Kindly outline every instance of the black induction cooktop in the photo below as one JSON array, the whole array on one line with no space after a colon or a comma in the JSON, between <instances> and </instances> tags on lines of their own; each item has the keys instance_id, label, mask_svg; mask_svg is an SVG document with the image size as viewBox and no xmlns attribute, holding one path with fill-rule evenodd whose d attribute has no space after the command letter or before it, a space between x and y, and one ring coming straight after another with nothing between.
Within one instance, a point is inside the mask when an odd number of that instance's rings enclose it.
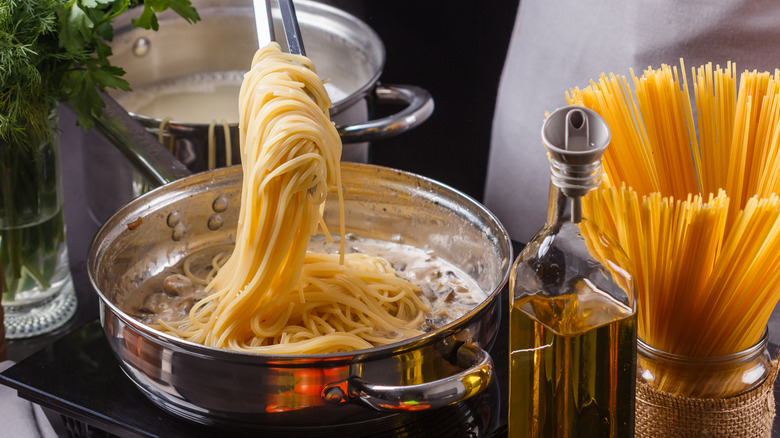
<instances>
[{"instance_id":1,"label":"black induction cooktop","mask_svg":"<svg viewBox=\"0 0 780 438\"><path fill-rule=\"evenodd\" d=\"M0 383L17 390L20 397L26 399L60 415L69 436L74 438L133 437L198 437L202 436L237 437L246 436L310 438L339 436L380 438L385 437L483 437L498 438L506 436L508 364L508 324L506 316L508 303L508 286L504 285L500 299L502 313L499 330L489 350L494 362L495 378L488 389L466 401L434 410L392 414L365 422L318 428L277 427L248 432L219 429L198 424L169 414L149 401L122 371L106 339L96 313L87 313L79 319L87 322L51 343L0 373ZM81 306L97 309L96 296L89 283L83 265L78 265L73 276ZM513 242L515 253L522 247L520 243Z\"/></svg>"},{"instance_id":2,"label":"black induction cooktop","mask_svg":"<svg viewBox=\"0 0 780 438\"><path fill-rule=\"evenodd\" d=\"M71 436L92 438L107 436L138 437L189 437L212 436L229 437L252 436L275 437L331 437L340 435L354 437L428 437L432 436L453 437L497 437L506 435L506 393L499 383L507 381L507 354L506 323L503 317L501 329L490 352L494 360L496 376L488 389L466 401L442 408L414 413L392 414L368 421L337 426L311 428L279 427L248 431L225 430L201 425L171 415L151 403L121 370L110 348L97 319L91 321L1 373L0 382L17 390L20 396L60 414ZM506 290L502 295L506 303Z\"/></svg>"}]
</instances>

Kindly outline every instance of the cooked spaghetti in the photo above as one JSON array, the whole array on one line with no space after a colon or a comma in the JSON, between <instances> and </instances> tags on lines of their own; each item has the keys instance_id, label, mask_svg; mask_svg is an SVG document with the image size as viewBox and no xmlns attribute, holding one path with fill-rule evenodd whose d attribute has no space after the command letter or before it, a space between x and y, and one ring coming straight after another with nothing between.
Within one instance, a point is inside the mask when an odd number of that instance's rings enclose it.
<instances>
[{"instance_id":1,"label":"cooked spaghetti","mask_svg":"<svg viewBox=\"0 0 780 438\"><path fill-rule=\"evenodd\" d=\"M571 89L566 101L592 108L605 118L612 131L612 142L604 157L605 180L602 186L586 197L584 207L595 224L616 238L628 255L638 291L638 337L656 349L684 356L718 356L739 352L757 343L780 296L780 201L777 196L780 179L780 73L743 72L738 87L733 63L723 68L706 65L692 70L695 109L691 102L687 78L668 66L645 70L640 78L631 73L633 92L626 77L604 75L584 89Z\"/></svg>"},{"instance_id":2,"label":"cooked spaghetti","mask_svg":"<svg viewBox=\"0 0 780 438\"><path fill-rule=\"evenodd\" d=\"M353 350L388 343L419 334L426 306L417 295L419 289L407 281L397 277L394 270L383 259L359 254L345 255L343 209L341 205L341 250L337 256L307 253L308 244L319 225L329 236L319 211L329 188L335 188L342 203L340 176L341 140L328 114L331 103L310 59L281 52L278 44L273 43L257 52L242 84L239 100L239 127L243 185L235 247L206 287L207 296L195 303L184 320L172 322L160 321L160 329L197 343L235 350L281 353L318 353Z\"/></svg>"}]
</instances>

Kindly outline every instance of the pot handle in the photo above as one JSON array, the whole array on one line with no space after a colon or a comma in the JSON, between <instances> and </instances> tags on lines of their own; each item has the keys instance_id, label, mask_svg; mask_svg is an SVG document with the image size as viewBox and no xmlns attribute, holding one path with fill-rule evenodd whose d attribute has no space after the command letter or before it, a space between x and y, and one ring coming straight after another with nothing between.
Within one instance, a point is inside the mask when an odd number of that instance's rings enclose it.
<instances>
[{"instance_id":1,"label":"pot handle","mask_svg":"<svg viewBox=\"0 0 780 438\"><path fill-rule=\"evenodd\" d=\"M348 126L338 127L343 143L355 143L375 141L392 137L407 131L419 125L430 117L434 109L434 100L428 91L420 87L409 85L395 85L381 84L374 87L375 103L380 104L408 104L404 109L392 115L372 121Z\"/></svg>"},{"instance_id":2,"label":"pot handle","mask_svg":"<svg viewBox=\"0 0 780 438\"><path fill-rule=\"evenodd\" d=\"M94 119L96 128L132 162L134 167L143 173L153 184L160 186L177 179L191 175L190 170L172 154L151 134L107 93L98 91L105 105L100 115Z\"/></svg>"},{"instance_id":3,"label":"pot handle","mask_svg":"<svg viewBox=\"0 0 780 438\"><path fill-rule=\"evenodd\" d=\"M356 403L380 411L391 412L424 410L441 407L466 400L487 388L494 374L492 358L486 351L475 345L464 342L456 352L457 363L465 369L457 374L438 380L422 384L403 386L394 386L374 384L356 376L350 377L343 381L330 384L323 387L322 396L330 404Z\"/></svg>"}]
</instances>

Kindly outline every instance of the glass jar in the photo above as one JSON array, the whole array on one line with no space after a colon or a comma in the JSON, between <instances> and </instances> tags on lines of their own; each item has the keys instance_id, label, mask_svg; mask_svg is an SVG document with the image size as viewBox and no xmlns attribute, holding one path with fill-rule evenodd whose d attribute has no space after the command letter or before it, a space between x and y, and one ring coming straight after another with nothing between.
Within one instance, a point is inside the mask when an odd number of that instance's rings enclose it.
<instances>
[{"instance_id":1,"label":"glass jar","mask_svg":"<svg viewBox=\"0 0 780 438\"><path fill-rule=\"evenodd\" d=\"M764 330L762 337L756 344L740 352L721 356L683 356L655 349L639 339L637 343L637 382L644 383L658 391L681 397L706 399L711 398L728 398L745 394L762 385L769 375L771 358L767 349L768 341L768 331Z\"/></svg>"}]
</instances>

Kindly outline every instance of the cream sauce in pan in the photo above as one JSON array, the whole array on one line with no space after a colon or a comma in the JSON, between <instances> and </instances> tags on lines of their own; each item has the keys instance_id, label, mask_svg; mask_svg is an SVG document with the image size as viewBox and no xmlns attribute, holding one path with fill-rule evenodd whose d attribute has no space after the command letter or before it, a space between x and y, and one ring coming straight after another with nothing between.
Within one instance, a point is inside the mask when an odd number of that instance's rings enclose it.
<instances>
[{"instance_id":1,"label":"cream sauce in pan","mask_svg":"<svg viewBox=\"0 0 780 438\"><path fill-rule=\"evenodd\" d=\"M431 307L422 326L422 331L433 331L465 315L485 300L488 296L468 275L448 261L436 255L433 251L404 244L401 236L396 236L390 241L367 239L349 233L346 238L346 253L358 252L385 258L394 268L397 275L420 287L420 297ZM191 255L182 262L145 281L137 291L131 294L119 307L148 325L160 319L167 320L178 320L185 316L193 304L205 296L204 287L208 281L207 277L214 263L219 264L219 257L229 257L231 247L222 246L208 248ZM329 243L323 234L312 237L309 247L312 252L336 254L339 249L338 240ZM184 275L187 269L190 275Z\"/></svg>"}]
</instances>

